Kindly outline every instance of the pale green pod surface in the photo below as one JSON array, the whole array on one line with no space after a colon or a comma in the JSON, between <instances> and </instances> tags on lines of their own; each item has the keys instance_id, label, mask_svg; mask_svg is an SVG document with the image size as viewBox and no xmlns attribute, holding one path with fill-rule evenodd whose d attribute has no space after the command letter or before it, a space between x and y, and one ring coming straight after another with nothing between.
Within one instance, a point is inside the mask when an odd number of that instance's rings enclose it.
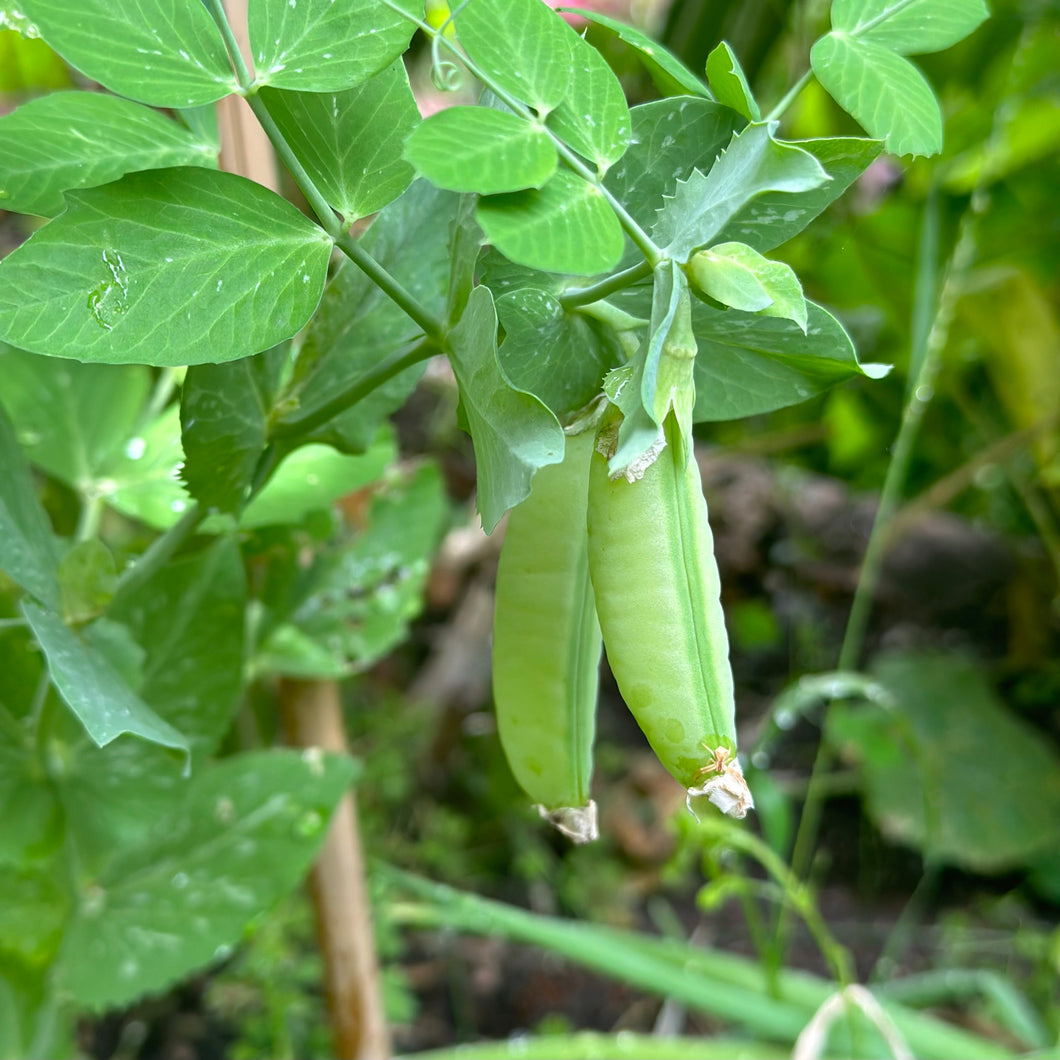
<instances>
[{"instance_id":1,"label":"pale green pod surface","mask_svg":"<svg viewBox=\"0 0 1060 1060\"><path fill-rule=\"evenodd\" d=\"M510 513L497 574L493 651L493 687L499 737L515 778L546 817L577 842L596 837L595 804L589 799L601 639L588 568L586 517L589 469L594 437L591 431L566 437L564 461L537 470L530 496Z\"/></svg>"},{"instance_id":2,"label":"pale green pod surface","mask_svg":"<svg viewBox=\"0 0 1060 1060\"><path fill-rule=\"evenodd\" d=\"M680 466L676 441L679 429L672 411L665 420L665 446L638 481L609 478L606 457L597 451L591 462L588 514L590 571L608 660L623 697L662 764L693 795L705 794L724 811L741 818L753 803L736 758L734 694L718 572L699 471L693 457Z\"/></svg>"}]
</instances>

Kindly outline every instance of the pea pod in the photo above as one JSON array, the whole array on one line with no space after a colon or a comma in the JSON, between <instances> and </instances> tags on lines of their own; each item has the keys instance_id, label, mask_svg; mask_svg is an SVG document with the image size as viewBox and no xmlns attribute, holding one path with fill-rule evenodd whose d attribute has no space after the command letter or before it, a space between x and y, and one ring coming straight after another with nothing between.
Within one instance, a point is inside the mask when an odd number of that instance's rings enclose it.
<instances>
[{"instance_id":1,"label":"pea pod","mask_svg":"<svg viewBox=\"0 0 1060 1060\"><path fill-rule=\"evenodd\" d=\"M693 795L707 795L716 806L735 817L743 817L753 803L736 756L734 693L713 543L696 460L680 458L680 429L672 409L665 418L662 439L666 444L638 480L610 479L607 464L615 430L603 432L591 462L588 508L589 560L598 614L610 666L625 700L662 764Z\"/></svg>"},{"instance_id":2,"label":"pea pod","mask_svg":"<svg viewBox=\"0 0 1060 1060\"><path fill-rule=\"evenodd\" d=\"M537 470L530 496L510 513L497 573L493 650L493 687L499 737L515 778L547 818L574 841L583 842L596 838L596 807L589 795L601 640L588 568L586 514L589 468L594 439L592 431L566 436L564 461Z\"/></svg>"}]
</instances>

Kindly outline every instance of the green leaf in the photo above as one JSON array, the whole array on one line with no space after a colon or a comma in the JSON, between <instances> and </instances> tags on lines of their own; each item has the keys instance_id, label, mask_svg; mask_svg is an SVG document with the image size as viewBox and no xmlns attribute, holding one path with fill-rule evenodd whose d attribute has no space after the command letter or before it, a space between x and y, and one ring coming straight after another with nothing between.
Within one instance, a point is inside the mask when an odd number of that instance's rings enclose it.
<instances>
[{"instance_id":1,"label":"green leaf","mask_svg":"<svg viewBox=\"0 0 1060 1060\"><path fill-rule=\"evenodd\" d=\"M67 209L0 263L0 338L37 353L96 362L178 365L231 360L256 353L294 334L310 317L323 290L332 240L288 202L252 181L227 173L186 167L130 174L104 187L69 192Z\"/></svg>"},{"instance_id":2,"label":"green leaf","mask_svg":"<svg viewBox=\"0 0 1060 1060\"><path fill-rule=\"evenodd\" d=\"M779 142L772 137L776 122L753 124L736 134L706 175L694 169L687 181L679 181L674 196L665 200L652 231L652 237L673 257L685 262L692 251L711 242L738 211L758 195L772 191L801 192L816 188L828 181L828 175L812 154L792 145Z\"/></svg>"},{"instance_id":3,"label":"green leaf","mask_svg":"<svg viewBox=\"0 0 1060 1060\"><path fill-rule=\"evenodd\" d=\"M387 358L409 350L422 339L422 329L349 261L336 271L308 328L296 362L292 386L280 402L293 404L295 417L312 413L368 376ZM432 313L443 314L449 263L448 228L459 198L417 179L404 194L381 211L361 239L361 245ZM348 452L362 451L371 443L380 422L404 402L424 370L423 364L405 370L315 432L312 437Z\"/></svg>"},{"instance_id":4,"label":"green leaf","mask_svg":"<svg viewBox=\"0 0 1060 1060\"><path fill-rule=\"evenodd\" d=\"M239 704L243 682L245 577L239 550L232 538L225 536L198 553L170 561L149 577L135 582L116 597L107 615L114 621L123 623L143 652L139 694L159 716L186 735L196 749L211 753L224 735Z\"/></svg>"},{"instance_id":5,"label":"green leaf","mask_svg":"<svg viewBox=\"0 0 1060 1060\"><path fill-rule=\"evenodd\" d=\"M157 107L187 107L214 102L236 90L237 84L220 32L202 3L197 0L22 0L19 6L36 27L41 37L72 66L117 94Z\"/></svg>"},{"instance_id":6,"label":"green leaf","mask_svg":"<svg viewBox=\"0 0 1060 1060\"><path fill-rule=\"evenodd\" d=\"M875 138L883 140L888 151L898 155L910 154L927 156L938 153L942 146L942 115L931 86L912 63L879 44L833 32L819 39L811 50L811 65L814 73L827 92Z\"/></svg>"},{"instance_id":7,"label":"green leaf","mask_svg":"<svg viewBox=\"0 0 1060 1060\"><path fill-rule=\"evenodd\" d=\"M27 591L49 606L57 606L59 597L56 571L58 553L48 520L37 499L33 481L9 420L0 405L0 465L5 469L0 478L0 570ZM0 374L5 360L0 356Z\"/></svg>"},{"instance_id":8,"label":"green leaf","mask_svg":"<svg viewBox=\"0 0 1060 1060\"><path fill-rule=\"evenodd\" d=\"M236 513L244 504L259 459L267 441L267 401L252 357L222 364L201 364L188 369L182 389L181 400L182 447L185 455L181 476L190 493L204 508Z\"/></svg>"},{"instance_id":9,"label":"green leaf","mask_svg":"<svg viewBox=\"0 0 1060 1060\"><path fill-rule=\"evenodd\" d=\"M307 445L298 449L284 460L262 492L247 505L240 518L240 525L245 528L296 523L310 512L330 507L336 500L381 478L388 466L398 458L392 431L385 425L379 429L375 443L362 455L344 455L325 445Z\"/></svg>"},{"instance_id":10,"label":"green leaf","mask_svg":"<svg viewBox=\"0 0 1060 1060\"><path fill-rule=\"evenodd\" d=\"M819 162L831 179L817 187L803 192L767 192L755 198L740 210L725 226L719 236L720 240L744 242L760 252L766 252L783 243L801 231L833 202L840 198L883 149L880 141L856 138L825 138L794 142L795 146L812 154Z\"/></svg>"},{"instance_id":11,"label":"green leaf","mask_svg":"<svg viewBox=\"0 0 1060 1060\"><path fill-rule=\"evenodd\" d=\"M406 156L419 172L439 187L453 191L492 194L540 187L555 172L558 159L554 143L542 127L513 113L480 106L454 106L442 110L423 121L407 141Z\"/></svg>"},{"instance_id":12,"label":"green leaf","mask_svg":"<svg viewBox=\"0 0 1060 1060\"><path fill-rule=\"evenodd\" d=\"M96 537L77 542L63 557L58 567L62 617L68 623L82 623L98 617L113 598L117 582L117 571L114 558L109 548Z\"/></svg>"},{"instance_id":13,"label":"green leaf","mask_svg":"<svg viewBox=\"0 0 1060 1060\"><path fill-rule=\"evenodd\" d=\"M318 548L312 567L295 580L296 593L286 601L280 623L272 630L254 659L254 672L320 679L346 677L376 662L405 638L409 622L419 613L430 561L448 517L448 505L438 468L428 464L390 480L373 496L354 534L346 533L335 545Z\"/></svg>"},{"instance_id":14,"label":"green leaf","mask_svg":"<svg viewBox=\"0 0 1060 1060\"><path fill-rule=\"evenodd\" d=\"M622 85L606 61L592 45L571 30L572 74L565 98L548 116L547 125L570 146L596 165L598 172L602 174L623 155L630 142L631 131L630 114Z\"/></svg>"},{"instance_id":15,"label":"green leaf","mask_svg":"<svg viewBox=\"0 0 1060 1060\"><path fill-rule=\"evenodd\" d=\"M701 303L694 304L693 319L699 350L695 363L696 400L694 418L697 422L737 419L796 404L855 374L877 379L889 370L885 365L860 365L850 338L837 320L820 306L807 301L808 323L806 334L792 321L732 310L714 310Z\"/></svg>"},{"instance_id":16,"label":"green leaf","mask_svg":"<svg viewBox=\"0 0 1060 1060\"><path fill-rule=\"evenodd\" d=\"M532 476L538 467L561 461L564 447L563 431L552 412L534 395L513 388L504 375L497 357L497 318L490 289L480 286L472 291L463 317L449 335L449 352L475 449L477 469L477 501L484 529L490 534L506 510L529 496Z\"/></svg>"},{"instance_id":17,"label":"green leaf","mask_svg":"<svg viewBox=\"0 0 1060 1060\"><path fill-rule=\"evenodd\" d=\"M511 260L540 270L580 275L592 275L612 269L621 258L624 238L619 221L604 197L593 185L569 171L560 170L540 189L480 199L476 216L489 241Z\"/></svg>"},{"instance_id":18,"label":"green leaf","mask_svg":"<svg viewBox=\"0 0 1060 1060\"><path fill-rule=\"evenodd\" d=\"M102 747L124 733L129 733L160 745L188 752L190 748L187 738L158 716L126 685L103 655L67 627L57 615L27 601L23 601L22 610L47 660L52 682L97 746Z\"/></svg>"},{"instance_id":19,"label":"green leaf","mask_svg":"<svg viewBox=\"0 0 1060 1060\"><path fill-rule=\"evenodd\" d=\"M102 93L62 92L35 98L0 120L0 201L7 210L50 217L64 209L63 191L104 184L132 171L183 165L216 166L216 146L201 140L179 124L140 104Z\"/></svg>"},{"instance_id":20,"label":"green leaf","mask_svg":"<svg viewBox=\"0 0 1060 1060\"><path fill-rule=\"evenodd\" d=\"M260 96L288 142L329 203L349 222L376 212L403 192L412 180L413 169L402 157L405 139L421 120L402 61L398 60L355 88L333 93L295 91L263 88Z\"/></svg>"},{"instance_id":21,"label":"green leaf","mask_svg":"<svg viewBox=\"0 0 1060 1060\"><path fill-rule=\"evenodd\" d=\"M454 20L459 41L472 61L500 88L533 108L541 118L564 101L571 76L571 36L562 20L539 0L471 0L467 4L454 5Z\"/></svg>"},{"instance_id":22,"label":"green leaf","mask_svg":"<svg viewBox=\"0 0 1060 1060\"><path fill-rule=\"evenodd\" d=\"M598 393L604 374L618 362L618 352L608 330L597 328L591 318L577 312L567 312L552 293L528 285L496 297L496 309L505 337L500 347L499 358L503 373L517 389L531 392L560 417L584 406Z\"/></svg>"},{"instance_id":23,"label":"green leaf","mask_svg":"<svg viewBox=\"0 0 1060 1060\"><path fill-rule=\"evenodd\" d=\"M329 816L354 775L350 759L315 752L271 751L240 754L195 775L179 807L158 822L155 840L115 865L110 874L85 891L77 919L70 926L60 958L62 985L81 1005L98 1008L126 1003L145 993L155 992L200 967L230 954L249 921L265 912L299 881L324 837Z\"/></svg>"},{"instance_id":24,"label":"green leaf","mask_svg":"<svg viewBox=\"0 0 1060 1060\"><path fill-rule=\"evenodd\" d=\"M105 468L95 486L106 503L121 513L158 529L164 529L173 524L193 503L179 480L183 457L180 441L179 408L173 404L137 434L131 437L123 448Z\"/></svg>"},{"instance_id":25,"label":"green leaf","mask_svg":"<svg viewBox=\"0 0 1060 1060\"><path fill-rule=\"evenodd\" d=\"M678 180L687 180L695 167L706 173L743 122L732 109L707 99L680 96L634 107L631 111L632 132L630 148L607 174L606 185L643 228L648 229L654 224L665 195L673 195Z\"/></svg>"},{"instance_id":26,"label":"green leaf","mask_svg":"<svg viewBox=\"0 0 1060 1060\"><path fill-rule=\"evenodd\" d=\"M990 15L984 0L832 0L831 21L833 30L874 43L901 54L923 54L949 48L967 36Z\"/></svg>"},{"instance_id":27,"label":"green leaf","mask_svg":"<svg viewBox=\"0 0 1060 1060\"><path fill-rule=\"evenodd\" d=\"M895 701L888 713L835 703L829 716L829 737L861 767L869 812L887 836L928 852L933 859L977 872L994 873L1015 869L1060 844L1060 757L1039 732L1019 720L999 701L975 661L955 656L912 652L884 657L873 666L874 675L892 692Z\"/></svg>"},{"instance_id":28,"label":"green leaf","mask_svg":"<svg viewBox=\"0 0 1060 1060\"><path fill-rule=\"evenodd\" d=\"M40 860L59 845L63 828L63 814L54 790L43 773L37 753L30 741L30 733L27 727L25 746L9 739L0 744L0 865L7 867Z\"/></svg>"},{"instance_id":29,"label":"green leaf","mask_svg":"<svg viewBox=\"0 0 1060 1060\"><path fill-rule=\"evenodd\" d=\"M412 0L397 0L395 5L410 13L407 17L382 0L346 0L342 4L329 0L255 0L249 5L248 26L257 84L313 92L338 92L361 84L391 64L407 49L416 25L411 19L421 16L423 6Z\"/></svg>"},{"instance_id":30,"label":"green leaf","mask_svg":"<svg viewBox=\"0 0 1060 1060\"><path fill-rule=\"evenodd\" d=\"M750 312L760 311L767 315L792 319L806 333L807 327L807 308L801 285L794 271L785 263L767 259L745 244L736 242L719 243L693 256L690 266L699 290L729 307Z\"/></svg>"},{"instance_id":31,"label":"green leaf","mask_svg":"<svg viewBox=\"0 0 1060 1060\"><path fill-rule=\"evenodd\" d=\"M0 404L6 409L29 461L85 495L94 489L110 469L133 432L150 387L150 373L143 367L82 364L76 361L60 362L0 344Z\"/></svg>"},{"instance_id":32,"label":"green leaf","mask_svg":"<svg viewBox=\"0 0 1060 1060\"><path fill-rule=\"evenodd\" d=\"M739 60L727 42L722 41L709 53L706 64L706 74L715 98L721 103L735 110L749 121L756 122L761 120L760 108L754 98Z\"/></svg>"},{"instance_id":33,"label":"green leaf","mask_svg":"<svg viewBox=\"0 0 1060 1060\"><path fill-rule=\"evenodd\" d=\"M564 7L560 10L576 14L615 33L623 42L629 45L666 94L672 96L687 94L711 99L711 95L705 84L675 56L659 43L633 27L595 11L572 7Z\"/></svg>"},{"instance_id":34,"label":"green leaf","mask_svg":"<svg viewBox=\"0 0 1060 1060\"><path fill-rule=\"evenodd\" d=\"M6 957L13 956L34 965L47 964L53 960L69 910L69 895L57 879L54 865L43 870L37 867L20 866L12 872L6 872L4 901L0 906L0 952Z\"/></svg>"}]
</instances>

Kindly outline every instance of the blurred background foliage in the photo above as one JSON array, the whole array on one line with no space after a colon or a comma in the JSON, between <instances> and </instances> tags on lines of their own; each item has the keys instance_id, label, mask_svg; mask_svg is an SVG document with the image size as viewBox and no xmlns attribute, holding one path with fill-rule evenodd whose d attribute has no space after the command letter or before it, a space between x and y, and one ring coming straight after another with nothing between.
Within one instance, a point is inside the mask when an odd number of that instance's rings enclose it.
<instances>
[{"instance_id":1,"label":"blurred background foliage","mask_svg":"<svg viewBox=\"0 0 1060 1060\"><path fill-rule=\"evenodd\" d=\"M766 968L789 964L824 973L838 946L863 982L921 974L921 1004L940 1007L1007 1048L1045 1047L1060 1036L1060 835L1060 433L1060 5L1053 0L991 0L992 19L959 47L918 59L942 100L947 128L943 155L914 163L883 157L826 216L776 252L800 274L808 295L834 311L853 334L862 360L894 364L885 380L856 379L799 406L702 430L704 476L717 527L741 712L746 721L761 839L746 848L729 832L705 833L685 814L681 797L650 762L612 687L605 684L597 768L604 838L590 849L572 848L543 831L511 780L488 714L488 615L496 547L476 540L462 552L453 534L429 581L427 610L404 647L346 686L353 751L365 762L358 790L366 845L377 859L546 914L567 914L753 954ZM716 1022L512 945L399 929L393 888L380 883L378 928L398 1044L407 1051L524 1028L550 1034L580 1027L713 1033ZM82 1046L97 1056L326 1056L328 1047L308 902L296 894L225 965L170 996L85 1025ZM809 45L828 25L826 0L661 0L607 7L652 32L697 72L719 40L732 44L766 113L806 68ZM947 276L952 280L937 373L919 394L923 419L894 520L860 663L867 683L806 684L805 675L834 669L869 528L918 368L910 359L935 318ZM469 443L452 428L452 389L430 375L396 423L401 447L440 458L458 525L469 511ZM68 84L69 73L43 44L0 30L0 90L10 99ZM783 130L791 139L861 133L813 82L785 115ZM639 103L660 90L613 36L589 31ZM811 785L824 810L808 851L796 842L800 809ZM237 738L270 739L269 706L251 703ZM812 893L769 871L770 856L809 875ZM962 235L967 259L951 267ZM918 282L935 290L917 303Z\"/></svg>"}]
</instances>

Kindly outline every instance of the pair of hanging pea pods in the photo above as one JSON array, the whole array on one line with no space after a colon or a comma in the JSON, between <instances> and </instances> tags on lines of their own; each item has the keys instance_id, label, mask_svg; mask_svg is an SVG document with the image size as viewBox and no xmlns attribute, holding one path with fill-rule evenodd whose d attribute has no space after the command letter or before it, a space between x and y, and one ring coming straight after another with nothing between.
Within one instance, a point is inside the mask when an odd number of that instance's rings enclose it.
<instances>
[{"instance_id":1,"label":"pair of hanging pea pods","mask_svg":"<svg viewBox=\"0 0 1060 1060\"><path fill-rule=\"evenodd\" d=\"M665 447L637 481L608 477L609 431L567 434L563 462L538 469L530 497L511 511L498 569L493 654L493 686L499 736L515 778L545 816L578 843L597 836L596 808L590 794L599 662L602 644L621 694L663 766L694 796L705 795L723 811L740 818L754 805L737 760L733 686L713 543L698 467L692 456L682 460L676 418L670 413L664 424Z\"/></svg>"}]
</instances>

